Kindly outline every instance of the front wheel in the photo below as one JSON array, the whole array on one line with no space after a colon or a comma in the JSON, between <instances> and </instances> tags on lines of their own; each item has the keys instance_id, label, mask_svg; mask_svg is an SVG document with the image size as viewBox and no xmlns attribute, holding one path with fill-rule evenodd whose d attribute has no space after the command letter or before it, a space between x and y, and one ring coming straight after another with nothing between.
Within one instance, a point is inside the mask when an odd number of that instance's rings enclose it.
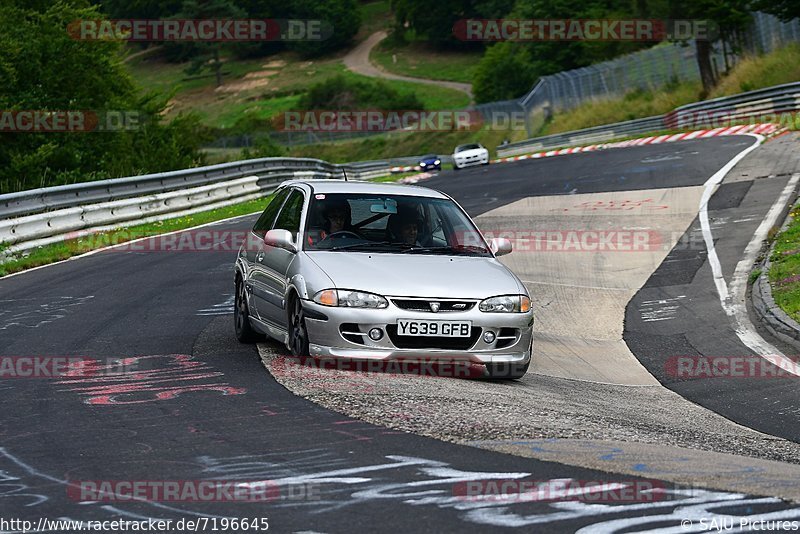
<instances>
[{"instance_id":1,"label":"front wheel","mask_svg":"<svg viewBox=\"0 0 800 534\"><path fill-rule=\"evenodd\" d=\"M289 315L289 334L287 347L293 356L298 357L309 356L309 343L303 307L299 298L293 297Z\"/></svg>"},{"instance_id":2,"label":"front wheel","mask_svg":"<svg viewBox=\"0 0 800 534\"><path fill-rule=\"evenodd\" d=\"M242 343L252 343L258 340L259 336L252 327L249 320L249 312L244 285L241 280L237 280L235 288L234 318L235 334L238 340Z\"/></svg>"}]
</instances>

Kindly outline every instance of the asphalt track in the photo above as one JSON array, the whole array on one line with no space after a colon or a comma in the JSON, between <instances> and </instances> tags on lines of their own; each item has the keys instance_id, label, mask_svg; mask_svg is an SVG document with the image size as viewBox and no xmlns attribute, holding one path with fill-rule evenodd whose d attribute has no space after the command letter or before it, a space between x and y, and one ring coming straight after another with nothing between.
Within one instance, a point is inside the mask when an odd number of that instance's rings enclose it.
<instances>
[{"instance_id":1,"label":"asphalt track","mask_svg":"<svg viewBox=\"0 0 800 534\"><path fill-rule=\"evenodd\" d=\"M484 479L631 481L635 478L488 451L393 431L339 415L289 393L264 371L254 347L236 344L229 315L234 251L171 252L111 250L0 280L0 356L64 356L123 360L128 372L52 379L0 381L0 515L5 518L31 519L65 517L77 519L225 517L269 517L270 528L279 532L422 531L472 531L536 525L549 531L571 532L594 525L598 531L676 526L688 515L710 517L712 511L748 516L800 519L800 513L773 499L751 499L742 495L669 489L663 502L603 506L560 502L466 502L452 494L455 483ZM424 184L450 192L473 216L529 196L646 189L699 185L752 140L732 137L576 155L445 173ZM68 494L69 484L82 480L199 480L279 480L288 488L313 488L316 498L283 498L267 503L80 503ZM252 217L213 226L218 231L249 229ZM775 391L797 407L789 387ZM730 413L746 416L746 401ZM681 393L690 396L703 389L686 387Z\"/></svg>"}]
</instances>

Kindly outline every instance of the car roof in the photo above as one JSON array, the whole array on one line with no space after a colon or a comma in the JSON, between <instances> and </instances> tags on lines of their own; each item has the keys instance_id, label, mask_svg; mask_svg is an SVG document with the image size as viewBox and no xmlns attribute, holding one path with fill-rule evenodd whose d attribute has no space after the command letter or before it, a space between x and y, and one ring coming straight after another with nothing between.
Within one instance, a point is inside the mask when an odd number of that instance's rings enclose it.
<instances>
[{"instance_id":1,"label":"car roof","mask_svg":"<svg viewBox=\"0 0 800 534\"><path fill-rule=\"evenodd\" d=\"M449 198L441 192L431 189L417 186L391 183L381 183L362 181L346 181L335 179L309 179L307 180L291 180L284 182L280 185L306 185L312 188L315 193L325 193L329 194L340 193L385 194L415 196L437 198Z\"/></svg>"}]
</instances>

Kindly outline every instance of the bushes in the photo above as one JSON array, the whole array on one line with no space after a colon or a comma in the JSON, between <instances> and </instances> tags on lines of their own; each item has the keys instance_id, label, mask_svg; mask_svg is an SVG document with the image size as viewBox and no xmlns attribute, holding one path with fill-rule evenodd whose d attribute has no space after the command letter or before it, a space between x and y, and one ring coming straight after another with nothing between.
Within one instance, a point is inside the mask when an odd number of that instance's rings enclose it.
<instances>
[{"instance_id":1,"label":"bushes","mask_svg":"<svg viewBox=\"0 0 800 534\"><path fill-rule=\"evenodd\" d=\"M299 106L303 109L349 110L364 109L393 110L421 110L424 106L415 94L400 92L381 81L359 80L341 74L314 85L300 98Z\"/></svg>"}]
</instances>

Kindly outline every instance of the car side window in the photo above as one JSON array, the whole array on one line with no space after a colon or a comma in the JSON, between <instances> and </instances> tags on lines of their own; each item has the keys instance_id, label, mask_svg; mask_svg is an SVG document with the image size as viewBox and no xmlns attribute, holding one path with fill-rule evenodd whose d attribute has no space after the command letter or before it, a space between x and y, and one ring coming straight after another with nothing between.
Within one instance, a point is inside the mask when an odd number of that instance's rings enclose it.
<instances>
[{"instance_id":1,"label":"car side window","mask_svg":"<svg viewBox=\"0 0 800 534\"><path fill-rule=\"evenodd\" d=\"M273 228L287 230L292 233L292 238L295 242L299 231L304 201L304 197L303 193L295 189L291 193L279 215Z\"/></svg>"},{"instance_id":2,"label":"car side window","mask_svg":"<svg viewBox=\"0 0 800 534\"><path fill-rule=\"evenodd\" d=\"M273 198L257 221L253 228L253 232L263 238L268 230L272 228L272 225L275 220L277 214L291 190L287 188L278 192Z\"/></svg>"}]
</instances>

